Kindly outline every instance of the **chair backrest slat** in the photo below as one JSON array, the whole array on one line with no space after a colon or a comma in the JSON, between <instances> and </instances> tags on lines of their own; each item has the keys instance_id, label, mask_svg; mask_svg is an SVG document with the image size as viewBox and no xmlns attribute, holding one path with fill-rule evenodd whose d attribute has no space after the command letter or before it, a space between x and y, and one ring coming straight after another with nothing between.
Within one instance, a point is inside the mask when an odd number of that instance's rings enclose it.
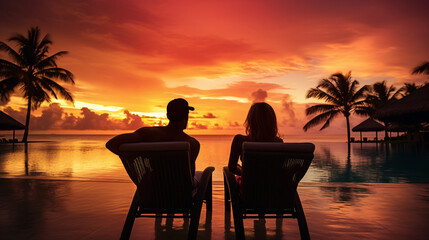
<instances>
[{"instance_id":1,"label":"chair backrest slat","mask_svg":"<svg viewBox=\"0 0 429 240\"><path fill-rule=\"evenodd\" d=\"M140 143L124 144L120 146L120 156L126 170L130 177L136 185L140 198L140 204L142 208L153 209L157 209L161 211L166 211L177 212L183 210L184 213L191 208L193 181L191 173L189 158L189 142L157 142L155 143Z\"/></svg>"},{"instance_id":2,"label":"chair backrest slat","mask_svg":"<svg viewBox=\"0 0 429 240\"><path fill-rule=\"evenodd\" d=\"M309 167L313 158L314 145L310 143L273 143L245 142L243 145L242 160L243 164L242 175L243 201L245 208L249 209L260 210L261 212L274 211L284 209L292 209L296 190L299 181L302 179Z\"/></svg>"}]
</instances>

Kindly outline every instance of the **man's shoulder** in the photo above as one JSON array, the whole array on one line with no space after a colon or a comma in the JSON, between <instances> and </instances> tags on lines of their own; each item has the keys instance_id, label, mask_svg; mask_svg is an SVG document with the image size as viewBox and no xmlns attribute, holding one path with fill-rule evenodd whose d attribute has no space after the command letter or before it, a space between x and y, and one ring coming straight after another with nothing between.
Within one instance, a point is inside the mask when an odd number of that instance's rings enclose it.
<instances>
[{"instance_id":1,"label":"man's shoulder","mask_svg":"<svg viewBox=\"0 0 429 240\"><path fill-rule=\"evenodd\" d=\"M161 128L163 127L143 127L139 129L134 132L139 135L144 139L146 140L150 140L152 139L156 140L163 136L165 131Z\"/></svg>"},{"instance_id":2,"label":"man's shoulder","mask_svg":"<svg viewBox=\"0 0 429 240\"><path fill-rule=\"evenodd\" d=\"M200 144L198 140L196 138L192 137L189 135L185 133L182 134L184 134L183 137L184 135L184 140L188 141L192 144L198 144L198 145Z\"/></svg>"}]
</instances>

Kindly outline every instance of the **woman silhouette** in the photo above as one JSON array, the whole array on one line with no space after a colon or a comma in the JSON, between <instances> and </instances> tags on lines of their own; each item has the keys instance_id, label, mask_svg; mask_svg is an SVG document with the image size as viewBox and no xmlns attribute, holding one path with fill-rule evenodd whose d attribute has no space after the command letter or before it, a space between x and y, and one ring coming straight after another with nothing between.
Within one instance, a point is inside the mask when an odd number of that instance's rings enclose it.
<instances>
[{"instance_id":1,"label":"woman silhouette","mask_svg":"<svg viewBox=\"0 0 429 240\"><path fill-rule=\"evenodd\" d=\"M241 176L241 167L238 163L239 157L241 160L242 146L243 142L284 142L278 135L278 131L276 117L275 113L272 107L266 103L262 102L260 103L254 103L249 110L247 117L245 121L244 125L246 129L246 136L239 134L235 136L232 142L230 156L228 166L229 170L233 173L237 175Z\"/></svg>"}]
</instances>

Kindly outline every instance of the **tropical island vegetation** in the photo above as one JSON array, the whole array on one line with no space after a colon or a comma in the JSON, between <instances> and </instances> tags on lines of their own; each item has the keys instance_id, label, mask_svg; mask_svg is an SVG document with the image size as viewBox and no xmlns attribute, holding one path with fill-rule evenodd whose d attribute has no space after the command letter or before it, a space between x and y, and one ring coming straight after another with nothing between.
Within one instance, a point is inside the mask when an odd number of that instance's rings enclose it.
<instances>
[{"instance_id":1,"label":"tropical island vegetation","mask_svg":"<svg viewBox=\"0 0 429 240\"><path fill-rule=\"evenodd\" d=\"M27 112L25 124L25 129L22 142L27 142L29 130L31 111L37 109L44 102L49 102L53 96L56 100L59 96L70 102L74 102L71 92L57 83L58 80L67 83L74 84L74 75L68 70L57 66L57 59L67 54L67 51L61 51L49 56L50 47L53 43L47 33L43 38L38 27L31 27L28 31L26 36L19 34L14 35L8 39L10 42L15 43L18 47L17 51L4 42L0 41L0 50L5 51L9 56L11 61L4 59L0 59L0 100L4 102L8 102L12 93L19 91L27 101Z\"/></svg>"},{"instance_id":2,"label":"tropical island vegetation","mask_svg":"<svg viewBox=\"0 0 429 240\"><path fill-rule=\"evenodd\" d=\"M351 143L350 132L350 123L349 118L352 113L377 119L377 111L388 105L393 103L403 97L413 94L416 90L429 85L429 82L422 85L417 85L414 83L405 83L403 87L396 89L393 85L388 86L386 81L377 82L372 85L366 85L358 89L359 82L352 79L351 72L346 73L348 74L336 73L332 74L329 78L321 80L317 86L308 90L306 98L314 98L324 100L326 104L318 104L311 106L306 109L306 115L310 115L318 114L305 124L303 128L306 131L311 128L324 122L320 130L327 128L333 119L341 114L346 118L347 130L347 142ZM426 62L414 68L411 74L429 74L429 62ZM388 132L387 128L391 122L382 119L378 119L384 123L385 139L388 140ZM420 129L428 123L427 119L417 122L416 130Z\"/></svg>"}]
</instances>

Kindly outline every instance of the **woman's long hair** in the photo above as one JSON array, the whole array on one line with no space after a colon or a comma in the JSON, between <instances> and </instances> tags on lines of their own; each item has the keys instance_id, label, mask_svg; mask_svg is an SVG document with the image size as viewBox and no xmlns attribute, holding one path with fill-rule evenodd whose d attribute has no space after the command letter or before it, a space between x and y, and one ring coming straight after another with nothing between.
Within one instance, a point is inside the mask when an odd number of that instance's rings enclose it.
<instances>
[{"instance_id":1,"label":"woman's long hair","mask_svg":"<svg viewBox=\"0 0 429 240\"><path fill-rule=\"evenodd\" d=\"M246 129L246 134L254 141L275 141L278 136L278 130L276 116L274 111L272 107L266 103L263 102L259 103L254 103L249 110L247 117L245 121L244 125Z\"/></svg>"}]
</instances>

